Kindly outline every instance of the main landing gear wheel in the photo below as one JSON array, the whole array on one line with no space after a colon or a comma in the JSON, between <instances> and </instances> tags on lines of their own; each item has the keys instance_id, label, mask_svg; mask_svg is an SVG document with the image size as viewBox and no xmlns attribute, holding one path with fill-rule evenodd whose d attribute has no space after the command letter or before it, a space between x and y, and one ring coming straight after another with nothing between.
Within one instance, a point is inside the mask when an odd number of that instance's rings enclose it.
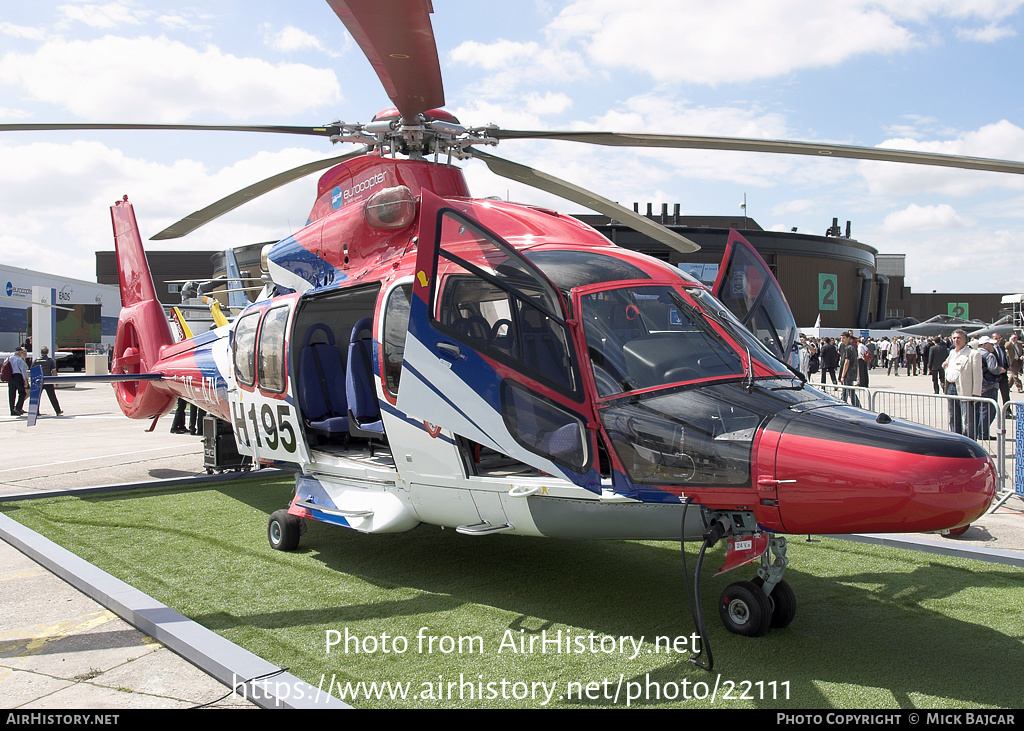
<instances>
[{"instance_id":1,"label":"main landing gear wheel","mask_svg":"<svg viewBox=\"0 0 1024 731\"><path fill-rule=\"evenodd\" d=\"M760 587L749 581L739 581L728 586L722 593L719 604L720 616L724 625L730 632L749 637L756 637L764 635L770 627L773 616L771 603Z\"/></svg>"},{"instance_id":2,"label":"main landing gear wheel","mask_svg":"<svg viewBox=\"0 0 1024 731\"><path fill-rule=\"evenodd\" d=\"M301 534L301 518L290 515L287 511L282 509L274 512L271 516L268 525L267 534L270 545L274 550L289 551L297 548Z\"/></svg>"},{"instance_id":3,"label":"main landing gear wheel","mask_svg":"<svg viewBox=\"0 0 1024 731\"><path fill-rule=\"evenodd\" d=\"M785 628L791 623L795 616L796 610L796 600L795 593L790 585L785 580L779 580L770 594L767 597L772 606L771 628ZM763 590L764 580L760 577L755 577L751 582Z\"/></svg>"}]
</instances>

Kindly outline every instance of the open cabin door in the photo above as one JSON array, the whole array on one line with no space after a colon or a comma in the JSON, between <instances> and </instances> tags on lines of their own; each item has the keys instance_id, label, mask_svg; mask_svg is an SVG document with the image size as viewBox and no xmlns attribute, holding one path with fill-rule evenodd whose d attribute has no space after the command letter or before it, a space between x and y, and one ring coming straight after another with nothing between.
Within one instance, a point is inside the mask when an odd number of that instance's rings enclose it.
<instances>
[{"instance_id":1,"label":"open cabin door","mask_svg":"<svg viewBox=\"0 0 1024 731\"><path fill-rule=\"evenodd\" d=\"M731 230L722 262L712 292L779 360L795 368L799 368L799 355L797 348L798 329L793 315L780 286L765 261L748 241L735 230Z\"/></svg>"},{"instance_id":2,"label":"open cabin door","mask_svg":"<svg viewBox=\"0 0 1024 731\"><path fill-rule=\"evenodd\" d=\"M509 245L426 190L422 195L418 252L397 408L404 412L594 492L600 492L594 431L586 427L592 420L561 295L547 278Z\"/></svg>"},{"instance_id":3,"label":"open cabin door","mask_svg":"<svg viewBox=\"0 0 1024 731\"><path fill-rule=\"evenodd\" d=\"M289 337L298 295L288 295L249 307L234 323L232 342L232 364L235 386L229 393L233 431L239 452L250 455L256 460L270 460L298 464L308 464L310 460L302 424L295 404L294 391L295 378L289 373L291 361L288 356Z\"/></svg>"}]
</instances>

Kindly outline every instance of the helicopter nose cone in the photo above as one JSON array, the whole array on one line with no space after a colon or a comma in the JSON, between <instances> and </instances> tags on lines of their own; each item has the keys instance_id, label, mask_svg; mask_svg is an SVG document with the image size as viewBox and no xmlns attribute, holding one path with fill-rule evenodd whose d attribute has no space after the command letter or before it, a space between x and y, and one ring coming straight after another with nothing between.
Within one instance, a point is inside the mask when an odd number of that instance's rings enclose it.
<instances>
[{"instance_id":1,"label":"helicopter nose cone","mask_svg":"<svg viewBox=\"0 0 1024 731\"><path fill-rule=\"evenodd\" d=\"M876 414L845 406L833 406L777 416L765 431L778 433L774 461L775 479L763 479L769 464L761 454L758 458L760 495L763 503L765 490L775 490L779 519L787 533L870 533L935 531L966 524L983 515L995 495L997 483L996 467L986 452L975 442L962 436L899 420L878 419Z\"/></svg>"}]
</instances>

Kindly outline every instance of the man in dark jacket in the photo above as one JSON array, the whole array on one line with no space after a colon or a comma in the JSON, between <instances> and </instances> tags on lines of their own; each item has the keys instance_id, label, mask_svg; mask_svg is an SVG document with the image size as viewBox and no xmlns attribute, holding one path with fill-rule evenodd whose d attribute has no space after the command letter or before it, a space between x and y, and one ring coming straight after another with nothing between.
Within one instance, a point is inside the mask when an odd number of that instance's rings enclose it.
<instances>
[{"instance_id":1,"label":"man in dark jacket","mask_svg":"<svg viewBox=\"0 0 1024 731\"><path fill-rule=\"evenodd\" d=\"M836 347L831 338L825 337L819 355L821 375L821 383L826 384L826 374L830 375L833 385L837 384L836 370L839 362L839 355Z\"/></svg>"},{"instance_id":2,"label":"man in dark jacket","mask_svg":"<svg viewBox=\"0 0 1024 731\"><path fill-rule=\"evenodd\" d=\"M40 350L41 358L35 363L41 366L43 376L52 376L57 374L56 362L49 355L49 348L43 345ZM49 382L42 387L48 398L52 408L57 416L61 416L63 413L55 392L55 385Z\"/></svg>"},{"instance_id":3,"label":"man in dark jacket","mask_svg":"<svg viewBox=\"0 0 1024 731\"><path fill-rule=\"evenodd\" d=\"M856 384L860 373L858 349L853 334L848 331L841 334L840 363L840 374L843 385L852 386ZM843 389L842 400L850 402L853 406L860 407L860 402L854 389Z\"/></svg>"},{"instance_id":4,"label":"man in dark jacket","mask_svg":"<svg viewBox=\"0 0 1024 731\"><path fill-rule=\"evenodd\" d=\"M941 338L934 338L928 356L927 365L932 377L933 387L933 393L938 394L943 393L945 389L944 371L942 366L949 354L949 350Z\"/></svg>"}]
</instances>

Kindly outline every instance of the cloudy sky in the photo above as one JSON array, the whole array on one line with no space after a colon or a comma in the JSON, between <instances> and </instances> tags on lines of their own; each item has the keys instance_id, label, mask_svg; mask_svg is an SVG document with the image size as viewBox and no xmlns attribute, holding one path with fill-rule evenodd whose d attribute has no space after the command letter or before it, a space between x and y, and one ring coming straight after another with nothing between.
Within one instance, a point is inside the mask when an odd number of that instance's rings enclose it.
<instances>
[{"instance_id":1,"label":"cloudy sky","mask_svg":"<svg viewBox=\"0 0 1024 731\"><path fill-rule=\"evenodd\" d=\"M465 123L519 129L584 129L810 140L1024 160L1023 0L748 0L544 1L434 0L434 18L448 107ZM4 3L0 13L0 123L100 122L321 124L338 119L363 122L390 104L370 68L330 8L321 0L219 0L213 3L141 0ZM622 204L680 203L684 213L734 215L745 195L749 214L765 228L823 234L833 217L852 222L853 236L884 253L906 253L908 281L915 290L1024 292L1024 177L839 160L696 151L631 151L568 143L504 142L496 153L583 185ZM54 133L0 133L0 262L89 280L95 277L94 251L112 249L108 206L128 193L146 237L224 195L286 168L345 151L315 138L210 132ZM281 238L304 224L315 193L316 175L264 197L175 242L152 243L153 248L210 249ZM473 191L578 211L577 207L492 176L480 162L463 164Z\"/></svg>"}]
</instances>

